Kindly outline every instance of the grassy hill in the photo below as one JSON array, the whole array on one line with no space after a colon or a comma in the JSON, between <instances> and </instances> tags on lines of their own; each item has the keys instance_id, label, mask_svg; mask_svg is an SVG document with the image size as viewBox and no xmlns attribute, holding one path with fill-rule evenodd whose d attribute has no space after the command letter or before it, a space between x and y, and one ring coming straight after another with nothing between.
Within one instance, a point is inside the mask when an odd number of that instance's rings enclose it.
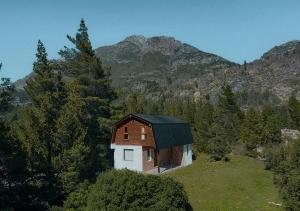
<instances>
[{"instance_id":1,"label":"grassy hill","mask_svg":"<svg viewBox=\"0 0 300 211\"><path fill-rule=\"evenodd\" d=\"M230 211L235 210L252 211L259 210L263 211L268 210L284 210L281 208L271 203L280 203L278 192L272 182L272 176L271 172L265 170L262 162L247 157L235 155L231 157L231 162L209 162L207 155L201 155L191 166L168 173L168 175L183 183L194 211L203 210L211 210Z\"/></svg>"}]
</instances>

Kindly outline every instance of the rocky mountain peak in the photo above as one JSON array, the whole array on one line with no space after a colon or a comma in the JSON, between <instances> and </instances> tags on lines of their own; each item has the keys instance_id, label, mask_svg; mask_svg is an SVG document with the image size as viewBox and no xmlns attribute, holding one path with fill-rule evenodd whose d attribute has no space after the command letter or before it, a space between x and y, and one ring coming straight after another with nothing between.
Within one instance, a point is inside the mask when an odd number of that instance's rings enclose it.
<instances>
[{"instance_id":1,"label":"rocky mountain peak","mask_svg":"<svg viewBox=\"0 0 300 211\"><path fill-rule=\"evenodd\" d=\"M154 50L156 50L160 51L165 54L175 53L178 50L184 45L179 41L172 37L160 36L155 36L157 37L152 37L147 40L147 42L148 46Z\"/></svg>"},{"instance_id":2,"label":"rocky mountain peak","mask_svg":"<svg viewBox=\"0 0 300 211\"><path fill-rule=\"evenodd\" d=\"M273 48L264 54L263 53L262 59L268 59L274 57L284 57L295 54L300 54L300 41L296 40L294 40L289 42L288 42L278 46L273 47Z\"/></svg>"},{"instance_id":3,"label":"rocky mountain peak","mask_svg":"<svg viewBox=\"0 0 300 211\"><path fill-rule=\"evenodd\" d=\"M126 38L118 44L125 46L126 47L133 45L139 48L142 53L146 53L150 51L150 52L157 51L161 52L163 54L170 55L168 54L173 54L184 45L179 41L172 37L162 36L158 36L147 38L141 35L133 35Z\"/></svg>"},{"instance_id":4,"label":"rocky mountain peak","mask_svg":"<svg viewBox=\"0 0 300 211\"><path fill-rule=\"evenodd\" d=\"M142 35L132 35L127 37L122 41L120 43L124 42L128 42L133 43L137 45L145 45L147 41L147 38Z\"/></svg>"}]
</instances>

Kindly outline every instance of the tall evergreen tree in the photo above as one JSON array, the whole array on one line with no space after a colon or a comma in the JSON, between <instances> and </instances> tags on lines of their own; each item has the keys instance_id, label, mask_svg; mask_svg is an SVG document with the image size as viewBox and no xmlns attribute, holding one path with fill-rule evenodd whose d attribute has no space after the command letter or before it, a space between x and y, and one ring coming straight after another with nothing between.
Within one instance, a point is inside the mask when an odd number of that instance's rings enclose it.
<instances>
[{"instance_id":1,"label":"tall evergreen tree","mask_svg":"<svg viewBox=\"0 0 300 211\"><path fill-rule=\"evenodd\" d=\"M36 61L33 66L34 77L28 80L25 89L28 96L31 101L31 105L21 110L20 119L16 122L14 130L15 130L16 137L20 142L28 158L28 168L30 172L32 185L39 194L37 198L32 200L39 204L44 204L45 206L58 203L61 199L61 189L57 178L57 173L53 165L53 161L56 151L56 143L53 135L55 128L57 119L60 113L60 108L65 102L66 94L61 74L55 73L47 57L47 54L44 46L42 42L38 41L36 57Z\"/></svg>"},{"instance_id":2,"label":"tall evergreen tree","mask_svg":"<svg viewBox=\"0 0 300 211\"><path fill-rule=\"evenodd\" d=\"M56 121L55 129L53 134L55 142L55 156L53 159L53 166L57 173L59 181L63 188L63 193L67 195L69 193L75 190L78 184L89 178L89 173L85 166L89 165L88 157L90 149L86 142L87 129L86 125L86 121L87 112L85 103L80 99L77 82L72 82L68 87L69 94L66 99L66 103L61 108L59 117Z\"/></svg>"},{"instance_id":3,"label":"tall evergreen tree","mask_svg":"<svg viewBox=\"0 0 300 211\"><path fill-rule=\"evenodd\" d=\"M183 109L182 114L184 119L191 124L194 124L195 106L196 108L194 101L194 99L188 98L184 99L183 100Z\"/></svg>"},{"instance_id":4,"label":"tall evergreen tree","mask_svg":"<svg viewBox=\"0 0 300 211\"><path fill-rule=\"evenodd\" d=\"M129 95L127 98L127 112L130 113L143 113L144 111L144 107L145 99L139 93L135 92L130 94Z\"/></svg>"},{"instance_id":5,"label":"tall evergreen tree","mask_svg":"<svg viewBox=\"0 0 300 211\"><path fill-rule=\"evenodd\" d=\"M300 130L300 102L293 96L291 96L288 101L288 109L291 120L291 126L292 128Z\"/></svg>"},{"instance_id":6,"label":"tall evergreen tree","mask_svg":"<svg viewBox=\"0 0 300 211\"><path fill-rule=\"evenodd\" d=\"M22 207L27 198L27 194L24 183L25 183L27 176L25 158L19 145L13 138L11 131L10 122L7 122L4 117L6 113L10 111L13 106L12 102L14 98L14 88L11 83L9 78L1 78L0 87L0 210L5 210L18 209ZM0 70L2 65L0 62Z\"/></svg>"},{"instance_id":7,"label":"tall evergreen tree","mask_svg":"<svg viewBox=\"0 0 300 211\"><path fill-rule=\"evenodd\" d=\"M230 143L236 143L238 138L238 128L243 117L243 115L238 105L237 104L236 97L232 91L229 85L224 85L226 86L222 87L222 91L219 97L219 99L217 107L215 111L214 118L214 120L219 126L224 128L224 140L226 140Z\"/></svg>"},{"instance_id":8,"label":"tall evergreen tree","mask_svg":"<svg viewBox=\"0 0 300 211\"><path fill-rule=\"evenodd\" d=\"M201 102L196 104L197 108L195 114L194 135L196 139L194 145L199 153L201 151L207 152L208 148L209 141L212 136L211 131L212 126L213 122L213 118L214 108L212 104L210 104L209 100L209 96L206 96L205 100Z\"/></svg>"},{"instance_id":9,"label":"tall evergreen tree","mask_svg":"<svg viewBox=\"0 0 300 211\"><path fill-rule=\"evenodd\" d=\"M222 91L219 97L218 105L214 111L213 124L210 132L212 136L209 142L209 152L214 159L217 160L224 158L227 153L231 151L231 146L237 143L238 137L238 128L240 124L241 120L243 116L237 104L236 97L229 86L227 85L222 87Z\"/></svg>"},{"instance_id":10,"label":"tall evergreen tree","mask_svg":"<svg viewBox=\"0 0 300 211\"><path fill-rule=\"evenodd\" d=\"M14 95L15 89L11 82L9 78L2 77L0 83L0 116L2 116L13 107L12 102L14 98ZM0 65L0 69L1 71L2 64L1 62Z\"/></svg>"},{"instance_id":11,"label":"tall evergreen tree","mask_svg":"<svg viewBox=\"0 0 300 211\"><path fill-rule=\"evenodd\" d=\"M245 117L240 128L239 137L243 144L244 142L247 152L247 154L250 156L256 157L257 150L256 152L257 147L261 145L262 144L263 122L260 113L253 108L250 108L246 113Z\"/></svg>"},{"instance_id":12,"label":"tall evergreen tree","mask_svg":"<svg viewBox=\"0 0 300 211\"><path fill-rule=\"evenodd\" d=\"M213 123L210 129L211 138L210 139L207 148L207 150L213 160L218 161L222 159L225 159L227 154L231 152L231 147L230 142L226 129L218 122L213 122Z\"/></svg>"},{"instance_id":13,"label":"tall evergreen tree","mask_svg":"<svg viewBox=\"0 0 300 211\"><path fill-rule=\"evenodd\" d=\"M183 112L182 103L182 101L174 96L171 96L173 97L165 101L163 108L164 106L163 110L162 108L164 114L174 116L181 116Z\"/></svg>"},{"instance_id":14,"label":"tall evergreen tree","mask_svg":"<svg viewBox=\"0 0 300 211\"><path fill-rule=\"evenodd\" d=\"M261 115L262 115L263 126L262 137L262 141L261 145L267 145L279 143L281 142L281 134L279 118L278 116L270 104L265 104L263 107Z\"/></svg>"},{"instance_id":15,"label":"tall evergreen tree","mask_svg":"<svg viewBox=\"0 0 300 211\"><path fill-rule=\"evenodd\" d=\"M112 108L111 103L116 97L115 93L111 86L110 74L108 69L103 67L100 59L96 56L89 39L88 30L83 19L80 22L80 26L76 34L75 38L68 35L67 39L76 47L72 48L65 48L59 52L62 58L62 66L74 79L79 85L80 96L87 106L88 118L86 123L87 129L87 133L86 137L88 141L88 145L90 146L90 165L85 167L90 170L91 176L98 171L109 167L110 151L109 147L110 141L110 128L111 124L110 119L112 115Z\"/></svg>"}]
</instances>

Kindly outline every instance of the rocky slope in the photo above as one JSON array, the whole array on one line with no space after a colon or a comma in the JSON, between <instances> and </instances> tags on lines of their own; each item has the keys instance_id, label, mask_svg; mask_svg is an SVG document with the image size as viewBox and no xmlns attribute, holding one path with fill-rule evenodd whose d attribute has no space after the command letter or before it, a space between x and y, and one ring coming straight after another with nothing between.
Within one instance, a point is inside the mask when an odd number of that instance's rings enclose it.
<instances>
[{"instance_id":1,"label":"rocky slope","mask_svg":"<svg viewBox=\"0 0 300 211\"><path fill-rule=\"evenodd\" d=\"M102 60L105 65L111 66L112 70L112 75L113 85L122 87L125 86L133 89L146 90L148 84L153 85L164 86L174 84L181 86L193 78L199 78L206 73L224 69L234 64L218 56L200 51L194 47L180 42L171 37L156 37L146 38L142 36L131 36L114 45L97 48L96 53Z\"/></svg>"},{"instance_id":2,"label":"rocky slope","mask_svg":"<svg viewBox=\"0 0 300 211\"><path fill-rule=\"evenodd\" d=\"M96 49L96 55L100 57L104 65L111 67L113 86L125 88L128 93L132 91L140 91L149 97L156 97L169 95L190 96L199 97L207 93L211 95L213 99L219 91L221 86L226 83L230 84L234 90L239 94L239 102L244 105L259 105L263 101L271 100L277 103L283 102L292 94L300 98L300 41L292 41L282 45L274 47L259 59L245 65L236 64L216 55L203 52L192 46L181 42L173 38L164 36L147 38L142 36L131 36L116 44L109 46L100 47ZM15 82L20 89L24 83L24 80Z\"/></svg>"}]
</instances>

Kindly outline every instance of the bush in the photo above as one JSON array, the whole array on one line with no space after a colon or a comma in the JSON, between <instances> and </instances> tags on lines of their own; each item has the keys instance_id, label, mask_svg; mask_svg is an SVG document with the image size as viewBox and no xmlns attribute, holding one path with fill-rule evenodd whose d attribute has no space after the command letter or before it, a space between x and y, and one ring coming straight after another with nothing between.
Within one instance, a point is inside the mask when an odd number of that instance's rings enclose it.
<instances>
[{"instance_id":1,"label":"bush","mask_svg":"<svg viewBox=\"0 0 300 211\"><path fill-rule=\"evenodd\" d=\"M297 140L290 141L287 145L283 145L279 147L275 148L271 148L267 151L266 156L266 168L272 170L274 174L274 182L278 187L286 210L299 210L300 204L300 138Z\"/></svg>"},{"instance_id":2,"label":"bush","mask_svg":"<svg viewBox=\"0 0 300 211\"><path fill-rule=\"evenodd\" d=\"M85 208L87 204L87 199L89 191L89 187L90 187L87 182L81 183L77 191L75 191L69 194L68 198L65 200L64 205L64 210L73 211L83 211ZM55 210L50 210L53 211Z\"/></svg>"},{"instance_id":3,"label":"bush","mask_svg":"<svg viewBox=\"0 0 300 211\"><path fill-rule=\"evenodd\" d=\"M66 210L143 210L188 210L190 208L186 194L181 184L168 177L162 177L150 175L145 175L127 170L115 170L105 173L99 176L95 184L91 185L87 190L86 188L71 194L69 198L66 200L64 208Z\"/></svg>"}]
</instances>

